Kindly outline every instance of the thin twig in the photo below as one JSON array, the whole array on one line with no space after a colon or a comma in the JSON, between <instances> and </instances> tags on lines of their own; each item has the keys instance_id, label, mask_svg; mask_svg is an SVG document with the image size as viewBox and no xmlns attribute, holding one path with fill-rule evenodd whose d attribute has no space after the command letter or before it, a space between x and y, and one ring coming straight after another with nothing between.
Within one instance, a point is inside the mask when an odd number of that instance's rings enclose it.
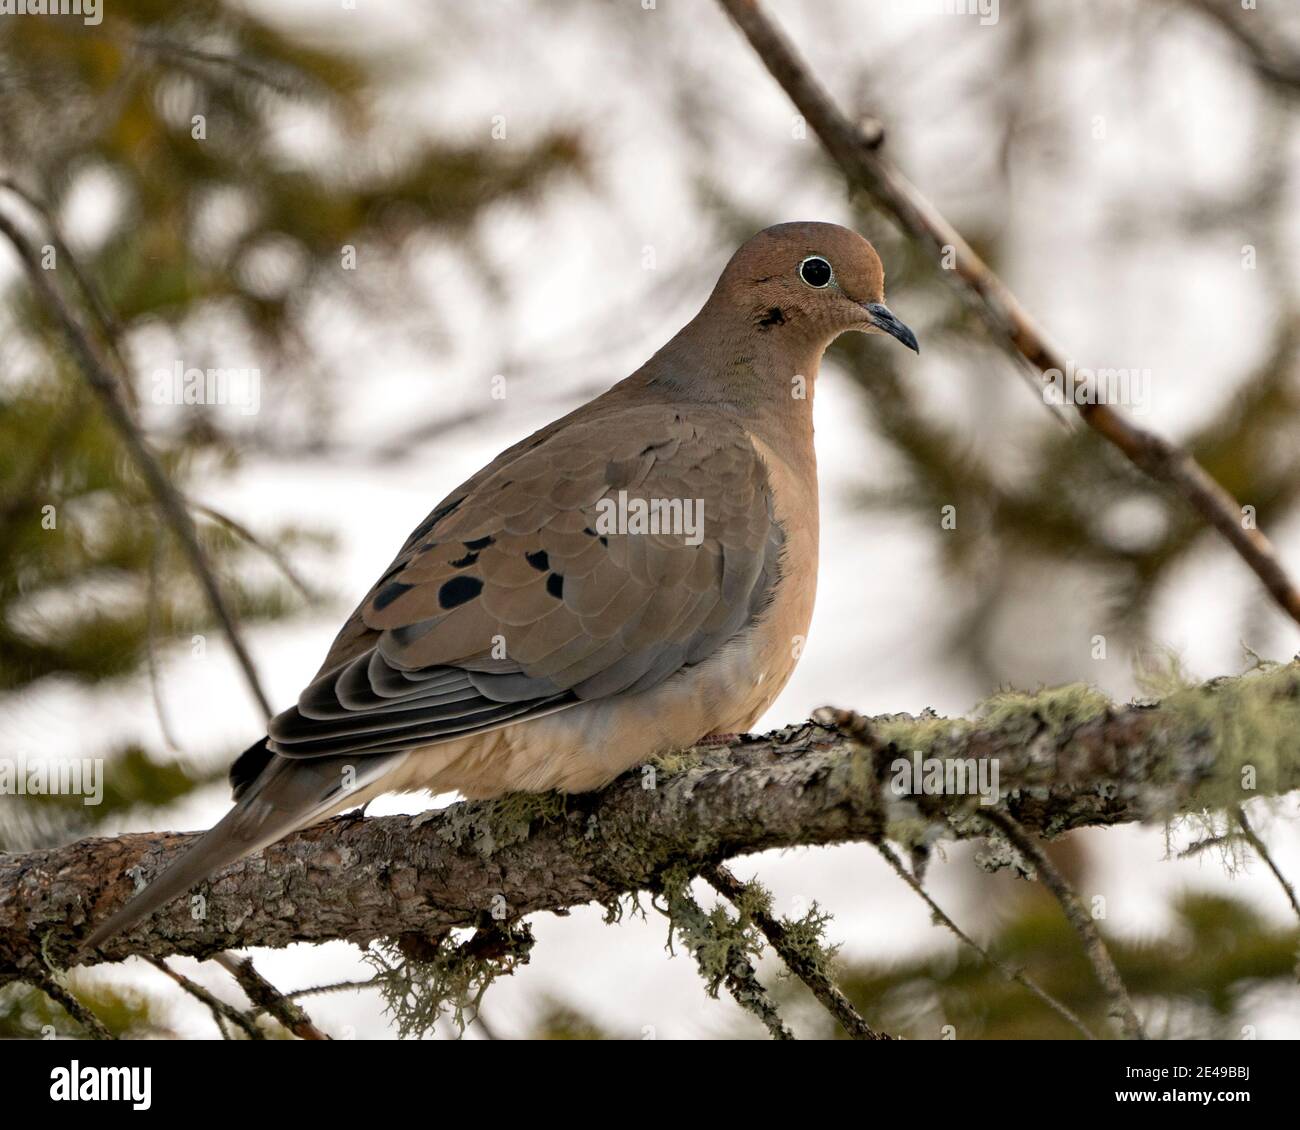
<instances>
[{"instance_id":1,"label":"thin twig","mask_svg":"<svg viewBox=\"0 0 1300 1130\"><path fill-rule=\"evenodd\" d=\"M228 953L223 953L216 956L213 960L232 975L256 1007L268 1013L295 1035L304 1040L327 1040L331 1038L316 1025L302 1008L284 995L255 969L252 958L239 959Z\"/></svg>"},{"instance_id":2,"label":"thin twig","mask_svg":"<svg viewBox=\"0 0 1300 1130\"><path fill-rule=\"evenodd\" d=\"M161 597L159 579L162 544L159 540L153 547L150 557L147 602L147 663L151 693L154 705L156 718L165 743L170 751L177 754L182 752L178 741L172 729L163 698L158 650L158 610Z\"/></svg>"},{"instance_id":3,"label":"thin twig","mask_svg":"<svg viewBox=\"0 0 1300 1130\"><path fill-rule=\"evenodd\" d=\"M88 1032L91 1038L99 1040L113 1040L117 1039L90 1009L56 979L52 973L43 971L34 981L38 988L59 1005Z\"/></svg>"},{"instance_id":4,"label":"thin twig","mask_svg":"<svg viewBox=\"0 0 1300 1130\"><path fill-rule=\"evenodd\" d=\"M131 455L155 499L162 516L179 541L217 619L222 626L249 687L267 719L273 712L239 629L233 607L229 604L201 547L194 522L179 492L173 485L119 396L117 383L94 342L42 268L35 248L7 216L0 212L0 232L13 244L36 292L46 309L55 316L84 376Z\"/></svg>"},{"instance_id":5,"label":"thin twig","mask_svg":"<svg viewBox=\"0 0 1300 1130\"><path fill-rule=\"evenodd\" d=\"M22 185L14 177L0 176L0 187L9 190L40 216L47 228L57 259L65 264L99 324L103 338L118 368L118 386L134 409L138 407L134 388L126 378L127 368L119 346L121 328L100 288L88 272L84 270L68 245L52 208L35 192Z\"/></svg>"},{"instance_id":6,"label":"thin twig","mask_svg":"<svg viewBox=\"0 0 1300 1130\"><path fill-rule=\"evenodd\" d=\"M814 131L849 182L871 196L907 233L928 247L937 259L946 256L996 341L1020 356L1042 374L1065 373L1071 366L1002 280L974 252L960 234L880 151L885 133L877 121L856 129L834 104L781 31L771 22L756 0L718 0ZM1187 453L1169 441L1132 423L1088 388L1074 399L1081 418L1148 476L1171 487L1223 535L1283 609L1300 624L1300 591L1289 578L1270 540L1258 529L1243 522L1241 505Z\"/></svg>"},{"instance_id":7,"label":"thin twig","mask_svg":"<svg viewBox=\"0 0 1300 1130\"><path fill-rule=\"evenodd\" d=\"M805 953L792 945L788 929L783 923L761 908L750 912L754 922L793 973L803 981L822 1005L854 1040L889 1040L894 1037L874 1030L820 966ZM724 865L711 865L701 870L701 876L721 894L738 907L748 888Z\"/></svg>"},{"instance_id":8,"label":"thin twig","mask_svg":"<svg viewBox=\"0 0 1300 1130\"><path fill-rule=\"evenodd\" d=\"M221 1021L226 1020L236 1025L252 1040L266 1040L266 1035L254 1022L250 1016L216 996L198 983L169 967L162 959L150 957L146 959L156 968L173 980L187 993L203 1003L212 1013L218 1028L224 1039L229 1039L229 1034Z\"/></svg>"},{"instance_id":9,"label":"thin twig","mask_svg":"<svg viewBox=\"0 0 1300 1130\"><path fill-rule=\"evenodd\" d=\"M153 33L122 36L133 48L169 60L185 69L203 74L202 66L227 70L237 78L261 85L281 95L293 96L302 94L309 86L301 73L285 70L279 75L240 56L206 50Z\"/></svg>"},{"instance_id":10,"label":"thin twig","mask_svg":"<svg viewBox=\"0 0 1300 1130\"><path fill-rule=\"evenodd\" d=\"M320 985L297 990L283 994L284 998L292 1001L309 996L348 991L359 991L372 988L378 988L381 978L372 978L367 980L357 981L349 981Z\"/></svg>"},{"instance_id":11,"label":"thin twig","mask_svg":"<svg viewBox=\"0 0 1300 1130\"><path fill-rule=\"evenodd\" d=\"M1120 1020L1123 1033L1127 1039L1146 1039L1143 1029L1113 960L1095 924L1069 884L1038 845L1014 818L1004 812L984 810L979 814L1000 832L1035 869L1040 879L1055 895L1072 927L1080 936L1087 956L1103 989L1111 1001L1111 1013Z\"/></svg>"},{"instance_id":12,"label":"thin twig","mask_svg":"<svg viewBox=\"0 0 1300 1130\"><path fill-rule=\"evenodd\" d=\"M937 904L914 875L909 872L887 844L878 842L877 849L894 870L928 906L935 918L945 926L960 940L1006 977L1023 986L1072 1026L1078 1029L1086 1039L1095 1040L1095 1036L1082 1020L1069 1008L1048 993L1020 970L997 959L964 932Z\"/></svg>"},{"instance_id":13,"label":"thin twig","mask_svg":"<svg viewBox=\"0 0 1300 1130\"><path fill-rule=\"evenodd\" d=\"M265 555L278 569L308 604L314 605L320 603L321 595L310 587L295 570L285 554L275 546L262 540L247 527L235 519L209 505L189 499L189 505L204 516L223 526Z\"/></svg>"},{"instance_id":14,"label":"thin twig","mask_svg":"<svg viewBox=\"0 0 1300 1130\"><path fill-rule=\"evenodd\" d=\"M1250 824L1242 807L1238 805L1232 812L1239 825L1243 836L1271 871L1281 886L1298 918L1300 918L1300 901L1293 886L1280 869L1266 845L1255 832Z\"/></svg>"},{"instance_id":15,"label":"thin twig","mask_svg":"<svg viewBox=\"0 0 1300 1130\"><path fill-rule=\"evenodd\" d=\"M1184 849L1178 852L1176 858L1180 859L1189 859L1199 855L1213 848L1229 848L1240 838L1238 834L1229 833L1224 835L1213 835L1194 842Z\"/></svg>"}]
</instances>

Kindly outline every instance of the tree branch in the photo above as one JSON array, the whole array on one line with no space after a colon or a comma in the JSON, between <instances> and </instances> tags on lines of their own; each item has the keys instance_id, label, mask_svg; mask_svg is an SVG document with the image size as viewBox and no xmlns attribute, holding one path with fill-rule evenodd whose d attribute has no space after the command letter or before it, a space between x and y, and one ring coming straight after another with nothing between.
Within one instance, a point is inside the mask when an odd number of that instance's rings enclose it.
<instances>
[{"instance_id":1,"label":"tree branch","mask_svg":"<svg viewBox=\"0 0 1300 1130\"><path fill-rule=\"evenodd\" d=\"M993 338L1043 374L1069 372L1067 360L1002 280L975 253L958 232L880 151L885 133L878 121L856 128L842 114L756 0L719 0L777 82L781 85L851 185L863 190L905 231L940 258L946 254ZM1260 530L1244 522L1242 506L1187 453L1164 438L1138 426L1095 395L1095 391L1076 396L1076 407L1082 419L1149 477L1173 489L1228 541L1284 611L1300 624L1300 592L1288 576L1271 542Z\"/></svg>"},{"instance_id":2,"label":"tree branch","mask_svg":"<svg viewBox=\"0 0 1300 1130\"><path fill-rule=\"evenodd\" d=\"M1242 836L1256 852L1279 883L1297 917L1300 918L1300 902L1293 884L1288 880L1265 843L1254 830L1242 806L1235 806L1232 814L1240 827Z\"/></svg>"},{"instance_id":3,"label":"tree branch","mask_svg":"<svg viewBox=\"0 0 1300 1130\"><path fill-rule=\"evenodd\" d=\"M222 1000L201 985L171 968L161 958L148 958L151 964L171 979L187 993L205 1005L209 1010L223 1038L230 1038L222 1021L231 1023L244 1032L250 1040L265 1040L266 1036L257 1026L252 1016L246 1015L234 1006Z\"/></svg>"},{"instance_id":4,"label":"tree branch","mask_svg":"<svg viewBox=\"0 0 1300 1130\"><path fill-rule=\"evenodd\" d=\"M519 794L491 802L465 803L415 817L339 818L302 832L220 872L193 902L182 899L93 954L78 955L78 940L131 894L134 867L150 879L197 837L193 834L155 833L88 839L55 849L0 856L0 982L32 978L46 954L53 963L116 961L128 956L213 955L226 949L343 939L359 943L409 933L426 936L595 902L611 906L626 893L658 888L670 867L693 874L734 856L772 848L889 839L907 845L986 834L978 795L915 795L898 788L899 758L962 759L996 773L997 799L1023 828L1049 836L1080 827L1165 819L1300 788L1300 662L1182 689L1156 705L1120 706L1082 686L994 696L969 720L893 714L864 720L854 732L807 722L730 748L687 751L659 761L654 775L634 770L598 794Z\"/></svg>"},{"instance_id":5,"label":"tree branch","mask_svg":"<svg viewBox=\"0 0 1300 1130\"><path fill-rule=\"evenodd\" d=\"M238 958L228 953L219 955L215 959L238 983L257 1010L267 1012L288 1030L301 1039L319 1041L331 1038L318 1028L302 1007L279 992L277 988L257 971L251 957Z\"/></svg>"},{"instance_id":6,"label":"tree branch","mask_svg":"<svg viewBox=\"0 0 1300 1130\"><path fill-rule=\"evenodd\" d=\"M789 926L777 918L763 905L749 905L755 901L753 890L722 865L710 865L702 870L702 877L737 908L747 905L756 925L793 974L803 981L823 1008L834 1018L851 1038L857 1040L890 1040L892 1036L876 1032L858 1012L830 977L820 954L815 955L795 939Z\"/></svg>"}]
</instances>

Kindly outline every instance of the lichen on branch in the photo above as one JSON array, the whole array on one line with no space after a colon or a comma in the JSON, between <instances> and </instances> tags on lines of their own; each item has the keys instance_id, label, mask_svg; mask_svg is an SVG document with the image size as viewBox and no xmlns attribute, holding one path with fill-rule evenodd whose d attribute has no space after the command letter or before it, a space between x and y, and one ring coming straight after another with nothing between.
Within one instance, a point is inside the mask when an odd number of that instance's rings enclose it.
<instances>
[{"instance_id":1,"label":"lichen on branch","mask_svg":"<svg viewBox=\"0 0 1300 1130\"><path fill-rule=\"evenodd\" d=\"M1300 662L1171 690L1162 700L1124 706L1084 686L995 695L966 718L895 714L866 719L839 712L727 747L684 751L632 771L599 793L563 797L549 794L459 805L414 817L339 818L297 834L215 875L193 900L181 899L94 954L77 954L77 941L131 894L133 868L151 880L194 839L194 834L150 833L80 841L63 847L0 857L0 983L41 976L42 952L55 967L140 956L209 956L227 949L344 939L364 946L377 939L413 935L431 938L491 923L503 928L531 914L593 903L610 905L628 892L661 890L668 875L693 874L729 858L771 848L890 839L916 849L940 839L986 836L979 795L899 795L893 786L897 761L908 757L993 760L998 769L999 803L1026 831L1045 834L1228 809L1256 796L1279 795L1300 786Z\"/></svg>"}]
</instances>

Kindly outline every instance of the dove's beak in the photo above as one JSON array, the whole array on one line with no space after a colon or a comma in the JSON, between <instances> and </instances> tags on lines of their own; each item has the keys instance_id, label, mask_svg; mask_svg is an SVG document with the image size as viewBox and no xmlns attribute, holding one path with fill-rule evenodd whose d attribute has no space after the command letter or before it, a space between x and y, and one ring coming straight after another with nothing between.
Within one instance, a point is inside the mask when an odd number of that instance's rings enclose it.
<instances>
[{"instance_id":1,"label":"dove's beak","mask_svg":"<svg viewBox=\"0 0 1300 1130\"><path fill-rule=\"evenodd\" d=\"M871 324L884 333L890 335L915 352L919 353L919 346L915 335L911 329L894 315L883 303L863 303L864 307L868 314L868 319Z\"/></svg>"}]
</instances>

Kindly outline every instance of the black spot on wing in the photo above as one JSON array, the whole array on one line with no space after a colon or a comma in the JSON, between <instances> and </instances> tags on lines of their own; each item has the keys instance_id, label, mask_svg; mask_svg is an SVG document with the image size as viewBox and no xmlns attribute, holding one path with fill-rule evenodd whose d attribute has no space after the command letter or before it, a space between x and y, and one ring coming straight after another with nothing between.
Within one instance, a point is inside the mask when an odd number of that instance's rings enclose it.
<instances>
[{"instance_id":1,"label":"black spot on wing","mask_svg":"<svg viewBox=\"0 0 1300 1130\"><path fill-rule=\"evenodd\" d=\"M563 575L556 573L551 573L548 577L546 583L547 592L556 599L563 599L564 579Z\"/></svg>"},{"instance_id":2,"label":"black spot on wing","mask_svg":"<svg viewBox=\"0 0 1300 1130\"><path fill-rule=\"evenodd\" d=\"M462 542L467 550L475 552L480 551L490 545L494 544L495 539L491 534L486 536L468 541Z\"/></svg>"},{"instance_id":3,"label":"black spot on wing","mask_svg":"<svg viewBox=\"0 0 1300 1130\"><path fill-rule=\"evenodd\" d=\"M549 555L544 549L532 552L526 553L525 558L530 566L539 571L544 572L549 569Z\"/></svg>"},{"instance_id":4,"label":"black spot on wing","mask_svg":"<svg viewBox=\"0 0 1300 1130\"><path fill-rule=\"evenodd\" d=\"M458 559L451 561L450 564L454 569L466 568L476 563L479 556L477 552L470 552Z\"/></svg>"},{"instance_id":5,"label":"black spot on wing","mask_svg":"<svg viewBox=\"0 0 1300 1130\"><path fill-rule=\"evenodd\" d=\"M376 611L384 609L405 593L411 590L414 586L397 581L392 581L377 593L374 599L373 604Z\"/></svg>"},{"instance_id":6,"label":"black spot on wing","mask_svg":"<svg viewBox=\"0 0 1300 1130\"><path fill-rule=\"evenodd\" d=\"M439 605L444 609L452 609L477 597L483 588L483 581L479 578L466 575L461 575L444 582L438 592Z\"/></svg>"}]
</instances>

